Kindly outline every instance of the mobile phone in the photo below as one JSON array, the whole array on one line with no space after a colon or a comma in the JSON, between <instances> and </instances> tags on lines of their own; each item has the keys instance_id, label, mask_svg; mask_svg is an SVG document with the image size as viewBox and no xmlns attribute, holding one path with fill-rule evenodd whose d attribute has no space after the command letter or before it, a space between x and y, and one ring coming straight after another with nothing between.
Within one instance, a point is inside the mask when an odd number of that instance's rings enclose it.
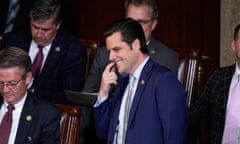
<instances>
[{"instance_id":1,"label":"mobile phone","mask_svg":"<svg viewBox=\"0 0 240 144\"><path fill-rule=\"evenodd\" d=\"M118 83L119 76L118 67L117 69L117 65L115 62L114 65L110 68L110 72L114 71L116 74L118 78L117 81ZM113 96L116 89L117 84L116 86L116 84L111 84L110 87L109 96L112 97Z\"/></svg>"}]
</instances>

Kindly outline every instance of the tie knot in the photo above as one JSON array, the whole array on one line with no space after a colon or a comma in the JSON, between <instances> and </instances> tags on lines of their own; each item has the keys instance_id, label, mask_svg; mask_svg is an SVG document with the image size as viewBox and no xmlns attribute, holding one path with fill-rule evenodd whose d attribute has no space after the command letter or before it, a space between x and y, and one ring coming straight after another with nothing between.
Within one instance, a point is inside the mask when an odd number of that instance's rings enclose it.
<instances>
[{"instance_id":1,"label":"tie knot","mask_svg":"<svg viewBox=\"0 0 240 144\"><path fill-rule=\"evenodd\" d=\"M8 111L13 111L15 109L14 105L10 104L7 106Z\"/></svg>"},{"instance_id":2,"label":"tie knot","mask_svg":"<svg viewBox=\"0 0 240 144\"><path fill-rule=\"evenodd\" d=\"M38 44L38 49L41 50L43 49L43 46L39 45Z\"/></svg>"}]
</instances>

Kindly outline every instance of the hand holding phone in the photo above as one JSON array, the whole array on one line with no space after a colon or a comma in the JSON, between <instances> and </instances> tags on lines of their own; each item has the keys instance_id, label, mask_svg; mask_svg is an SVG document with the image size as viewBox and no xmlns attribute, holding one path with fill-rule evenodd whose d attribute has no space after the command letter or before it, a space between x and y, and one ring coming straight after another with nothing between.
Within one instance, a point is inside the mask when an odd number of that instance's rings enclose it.
<instances>
[{"instance_id":1,"label":"hand holding phone","mask_svg":"<svg viewBox=\"0 0 240 144\"><path fill-rule=\"evenodd\" d=\"M116 86L118 82L118 71L117 66L116 64L112 62L113 63L108 64L105 69L102 75L101 85L100 86L99 93L99 97L100 99L106 96L107 96L111 97L115 90Z\"/></svg>"},{"instance_id":2,"label":"hand holding phone","mask_svg":"<svg viewBox=\"0 0 240 144\"><path fill-rule=\"evenodd\" d=\"M109 96L112 97L113 96L116 89L117 84L116 86L116 84L111 84L110 87ZM110 72L115 72L117 76L118 77L119 75L117 65L115 62L114 65L110 68ZM118 78L117 80L118 83Z\"/></svg>"}]
</instances>

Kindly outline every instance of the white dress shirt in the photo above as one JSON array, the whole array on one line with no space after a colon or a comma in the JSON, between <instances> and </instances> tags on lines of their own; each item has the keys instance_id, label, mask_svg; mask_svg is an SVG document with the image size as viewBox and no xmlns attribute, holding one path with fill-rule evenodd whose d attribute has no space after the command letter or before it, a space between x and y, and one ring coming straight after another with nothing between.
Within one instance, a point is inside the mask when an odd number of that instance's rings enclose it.
<instances>
[{"instance_id":1,"label":"white dress shirt","mask_svg":"<svg viewBox=\"0 0 240 144\"><path fill-rule=\"evenodd\" d=\"M232 78L229 91L228 95L228 99L226 112L226 116L227 116L227 112L230 106L230 103L233 91L237 84L238 80L238 75L240 75L240 68L238 66L236 62L236 66L235 71ZM240 121L239 119L238 128L238 142L236 143L240 143ZM226 117L225 119L227 119Z\"/></svg>"},{"instance_id":2,"label":"white dress shirt","mask_svg":"<svg viewBox=\"0 0 240 144\"><path fill-rule=\"evenodd\" d=\"M16 104L14 104L15 109L13 110L12 115L12 125L9 138L8 144L14 144L16 135L17 133L17 131L20 119L21 114L23 107L24 104L26 99L27 93L26 93L24 97ZM0 122L1 122L5 114L8 110L7 107L8 105L6 101L3 101L5 102L1 105L0 114Z\"/></svg>"},{"instance_id":3,"label":"white dress shirt","mask_svg":"<svg viewBox=\"0 0 240 144\"><path fill-rule=\"evenodd\" d=\"M32 62L32 64L39 50L38 46L32 39L29 51L29 55L31 59ZM41 68L40 72L41 71L44 65L50 50L52 44L50 44L44 47L43 48L43 62ZM29 82L28 88L30 88L33 82L34 76L33 78L30 83Z\"/></svg>"},{"instance_id":4,"label":"white dress shirt","mask_svg":"<svg viewBox=\"0 0 240 144\"><path fill-rule=\"evenodd\" d=\"M124 113L126 102L126 101L128 94L128 89L129 85L128 85L124 92L124 96L123 96L121 105L119 115L119 122L116 128L116 132L115 134L113 143L116 144L122 144L123 133L122 133L123 131ZM132 106L133 99L134 101L135 94L139 81L140 76L144 66L145 66L146 62L148 61L149 57L147 57L143 62L135 71L132 76L136 78L136 80L133 86L132 87L132 95L130 103ZM130 110L131 112L131 108L130 106ZM117 142L116 140L117 138Z\"/></svg>"},{"instance_id":5,"label":"white dress shirt","mask_svg":"<svg viewBox=\"0 0 240 144\"><path fill-rule=\"evenodd\" d=\"M32 62L33 62L39 50L38 45L32 40L29 51L29 55L30 57ZM46 60L48 54L50 50L52 44L50 44L48 45L43 47L43 63L41 67L41 70Z\"/></svg>"}]
</instances>

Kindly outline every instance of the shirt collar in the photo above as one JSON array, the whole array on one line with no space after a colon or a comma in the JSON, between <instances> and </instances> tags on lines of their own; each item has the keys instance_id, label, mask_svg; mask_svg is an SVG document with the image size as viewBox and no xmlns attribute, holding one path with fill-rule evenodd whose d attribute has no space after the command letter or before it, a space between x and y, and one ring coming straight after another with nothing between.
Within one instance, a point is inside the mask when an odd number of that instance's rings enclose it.
<instances>
[{"instance_id":1,"label":"shirt collar","mask_svg":"<svg viewBox=\"0 0 240 144\"><path fill-rule=\"evenodd\" d=\"M140 64L133 74L133 76L137 79L139 79L140 76L143 69L143 68L149 59L149 55L148 57L146 57L144 61Z\"/></svg>"}]
</instances>

